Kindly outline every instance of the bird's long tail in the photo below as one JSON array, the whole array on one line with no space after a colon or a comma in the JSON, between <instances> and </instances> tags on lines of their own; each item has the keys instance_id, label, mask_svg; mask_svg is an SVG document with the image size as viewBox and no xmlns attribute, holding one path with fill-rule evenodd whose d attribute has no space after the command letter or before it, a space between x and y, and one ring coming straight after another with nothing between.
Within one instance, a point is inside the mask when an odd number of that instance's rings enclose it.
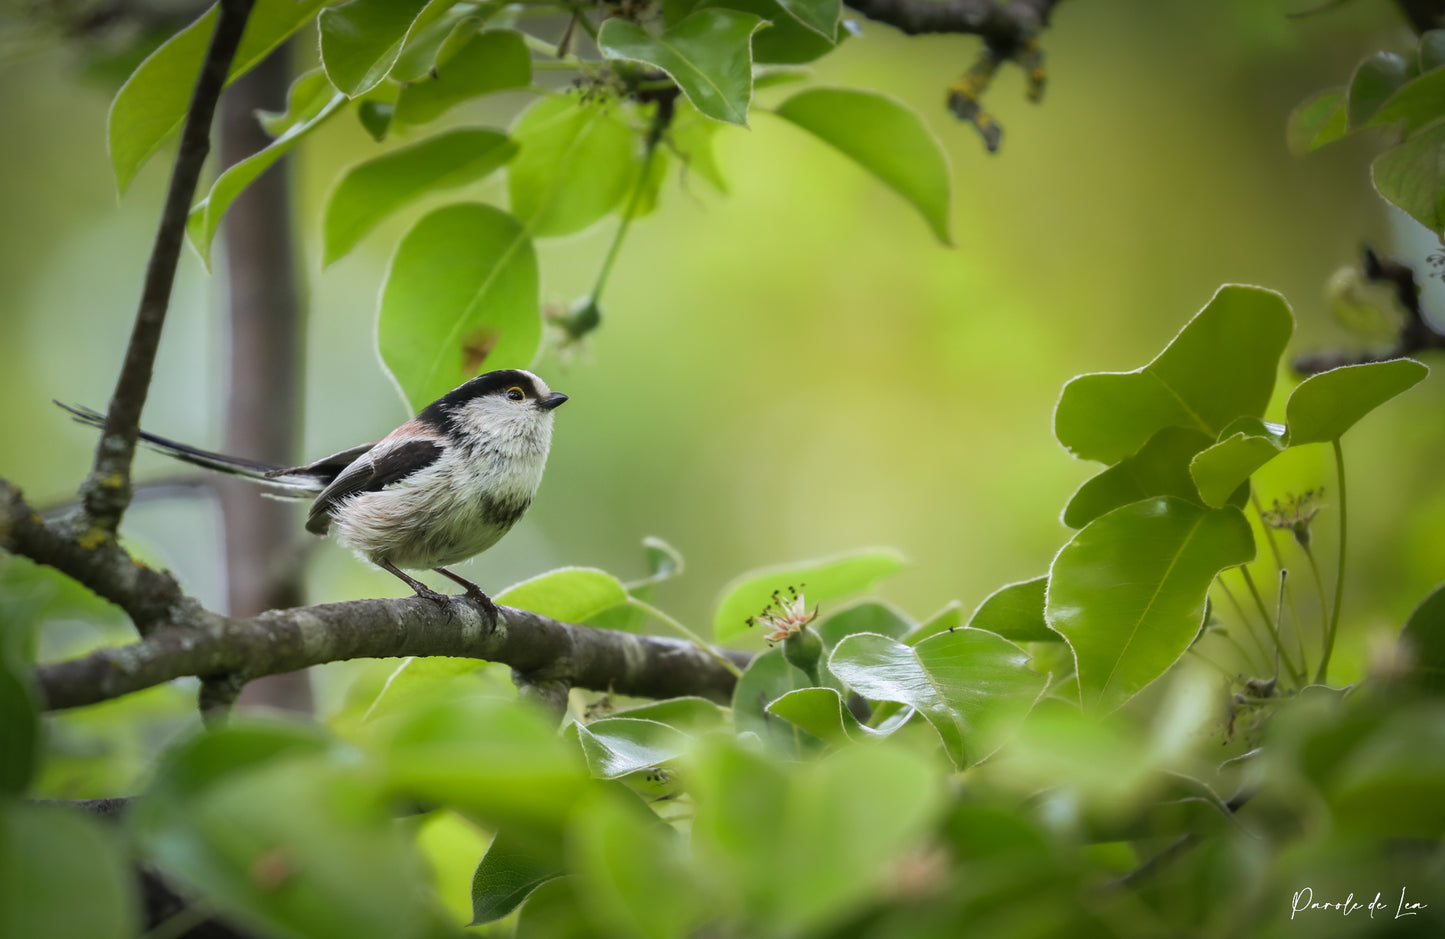
<instances>
[{"instance_id":1,"label":"bird's long tail","mask_svg":"<svg viewBox=\"0 0 1445 939\"><path fill-rule=\"evenodd\" d=\"M190 446L141 430L138 437L150 448L180 461L214 471L247 479L263 487L268 495L288 499L310 499L330 482L326 473L318 473L308 467L286 467L222 454ZM55 401L56 405L68 412L79 423L96 428L103 428L105 416L91 409Z\"/></svg>"}]
</instances>

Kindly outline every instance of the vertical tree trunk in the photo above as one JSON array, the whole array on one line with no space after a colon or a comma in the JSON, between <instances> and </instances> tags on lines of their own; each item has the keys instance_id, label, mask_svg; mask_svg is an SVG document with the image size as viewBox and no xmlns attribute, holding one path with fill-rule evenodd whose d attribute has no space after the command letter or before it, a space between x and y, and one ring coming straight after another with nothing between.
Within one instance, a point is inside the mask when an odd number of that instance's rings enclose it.
<instances>
[{"instance_id":1,"label":"vertical tree trunk","mask_svg":"<svg viewBox=\"0 0 1445 939\"><path fill-rule=\"evenodd\" d=\"M286 464L295 464L301 409L300 367L304 332L293 229L289 156L270 168L238 198L224 219L229 331L225 452ZM220 490L225 532L229 611L234 616L248 616L273 608L294 606L303 603L298 519L294 505L260 497L255 488L240 480L225 480ZM284 46L230 88L221 101L220 155L226 167L265 147L270 141L254 117L257 109L284 110L291 69L288 47ZM241 704L260 704L300 711L311 711L312 697L307 674L301 672L254 681L241 695Z\"/></svg>"}]
</instances>

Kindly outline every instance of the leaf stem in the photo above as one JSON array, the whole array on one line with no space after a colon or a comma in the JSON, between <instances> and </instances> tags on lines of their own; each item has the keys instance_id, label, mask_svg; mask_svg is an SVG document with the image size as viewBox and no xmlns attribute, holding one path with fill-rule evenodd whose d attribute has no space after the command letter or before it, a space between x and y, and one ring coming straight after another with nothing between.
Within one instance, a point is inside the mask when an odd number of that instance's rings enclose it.
<instances>
[{"instance_id":1,"label":"leaf stem","mask_svg":"<svg viewBox=\"0 0 1445 939\"><path fill-rule=\"evenodd\" d=\"M689 640L726 670L736 677L741 677L741 670L729 660L689 628L668 614L646 602L635 597L629 597L628 604L653 617L668 626L680 635Z\"/></svg>"},{"instance_id":2,"label":"leaf stem","mask_svg":"<svg viewBox=\"0 0 1445 939\"><path fill-rule=\"evenodd\" d=\"M1220 577L1216 581L1232 605L1246 633L1250 635L1261 654L1266 664L1269 658L1268 651L1264 643L1259 637L1258 633L1242 605L1228 587L1226 582ZM1246 658L1246 663L1249 667L1253 667L1253 663Z\"/></svg>"},{"instance_id":3,"label":"leaf stem","mask_svg":"<svg viewBox=\"0 0 1445 939\"><path fill-rule=\"evenodd\" d=\"M1282 577L1288 573L1284 564L1281 550L1278 545L1273 527L1264 522L1265 513L1256 492L1251 487L1251 503L1261 522L1271 554ZM1285 584L1285 597L1289 605L1295 628L1295 632L1300 659L1300 667L1302 675L1308 675L1307 655L1303 634L1303 622L1299 615L1298 607L1292 586Z\"/></svg>"},{"instance_id":4,"label":"leaf stem","mask_svg":"<svg viewBox=\"0 0 1445 939\"><path fill-rule=\"evenodd\" d=\"M1333 606L1324 640L1322 660L1316 673L1315 683L1323 684L1327 681L1329 665L1337 632L1342 602L1346 565L1347 515L1345 480L1345 468L1340 438L1336 437L1332 442L1335 460L1339 498L1339 536L1337 576Z\"/></svg>"},{"instance_id":5,"label":"leaf stem","mask_svg":"<svg viewBox=\"0 0 1445 939\"><path fill-rule=\"evenodd\" d=\"M1305 676L1299 672L1288 653L1284 650L1277 627L1247 566L1240 566L1242 575L1259 611L1264 619L1268 630L1282 659L1296 687L1304 685Z\"/></svg>"},{"instance_id":6,"label":"leaf stem","mask_svg":"<svg viewBox=\"0 0 1445 939\"><path fill-rule=\"evenodd\" d=\"M602 264L588 300L588 305L594 307L599 304L601 295L632 222L647 181L659 142L674 113L670 101L661 101L657 104L652 124L645 140L645 150L636 185L631 194L612 242Z\"/></svg>"}]
</instances>

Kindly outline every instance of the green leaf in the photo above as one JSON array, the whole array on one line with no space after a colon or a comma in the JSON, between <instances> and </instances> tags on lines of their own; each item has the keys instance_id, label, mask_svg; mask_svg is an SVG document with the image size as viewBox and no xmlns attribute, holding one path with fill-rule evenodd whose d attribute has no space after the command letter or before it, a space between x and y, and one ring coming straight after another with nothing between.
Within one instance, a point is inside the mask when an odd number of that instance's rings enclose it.
<instances>
[{"instance_id":1,"label":"green leaf","mask_svg":"<svg viewBox=\"0 0 1445 939\"><path fill-rule=\"evenodd\" d=\"M440 54L435 77L417 81L404 86L396 102L395 122L412 125L433 121L458 105L481 96L512 88L524 88L531 83L531 59L521 35L512 30L492 30L468 35L458 32L458 47L453 53L444 48Z\"/></svg>"},{"instance_id":2,"label":"green leaf","mask_svg":"<svg viewBox=\"0 0 1445 939\"><path fill-rule=\"evenodd\" d=\"M1225 285L1151 364L1129 373L1095 373L1074 378L1065 387L1055 414L1056 437L1077 457L1113 464L1136 451L1164 426L1195 428L1214 440L1229 423L1242 416L1262 417L1274 386L1278 362L1294 325L1289 309L1280 294L1257 287Z\"/></svg>"},{"instance_id":3,"label":"green leaf","mask_svg":"<svg viewBox=\"0 0 1445 939\"><path fill-rule=\"evenodd\" d=\"M540 856L529 839L516 837L505 829L498 831L474 873L471 886L473 915L470 926L493 922L509 914L543 884L565 873L555 859Z\"/></svg>"},{"instance_id":4,"label":"green leaf","mask_svg":"<svg viewBox=\"0 0 1445 939\"><path fill-rule=\"evenodd\" d=\"M487 826L516 826L519 831L556 837L568 812L587 789L590 780L578 749L559 739L546 717L514 701L477 697L437 701L408 713L385 742L387 784L396 794L444 804Z\"/></svg>"},{"instance_id":5,"label":"green leaf","mask_svg":"<svg viewBox=\"0 0 1445 939\"><path fill-rule=\"evenodd\" d=\"M495 598L497 603L529 610L544 616L567 622L579 622L610 608L627 602L627 593L621 582L606 572L594 568L566 567L547 572L509 587Z\"/></svg>"},{"instance_id":6,"label":"green leaf","mask_svg":"<svg viewBox=\"0 0 1445 939\"><path fill-rule=\"evenodd\" d=\"M1430 372L1424 364L1408 359L1397 360L1341 367L1315 375L1300 384L1291 394L1286 407L1291 446L1337 440L1359 420L1381 405L1421 381Z\"/></svg>"},{"instance_id":7,"label":"green leaf","mask_svg":"<svg viewBox=\"0 0 1445 939\"><path fill-rule=\"evenodd\" d=\"M140 923L135 901L136 893L131 869L113 834L75 808L0 800L0 935L17 939L128 939L138 934Z\"/></svg>"},{"instance_id":8,"label":"green leaf","mask_svg":"<svg viewBox=\"0 0 1445 939\"><path fill-rule=\"evenodd\" d=\"M842 11L842 0L778 0L780 6L806 27L816 32L831 42L835 42Z\"/></svg>"},{"instance_id":9,"label":"green leaf","mask_svg":"<svg viewBox=\"0 0 1445 939\"><path fill-rule=\"evenodd\" d=\"M577 894L578 890L577 877L566 877L552 880L535 890L520 910L513 939L612 939L611 935L596 923L595 917Z\"/></svg>"},{"instance_id":10,"label":"green leaf","mask_svg":"<svg viewBox=\"0 0 1445 939\"><path fill-rule=\"evenodd\" d=\"M1348 123L1351 128L1358 128L1367 124L1388 98L1409 79L1409 68L1404 58L1394 53L1377 52L1362 61L1357 67L1349 84L1347 108Z\"/></svg>"},{"instance_id":11,"label":"green leaf","mask_svg":"<svg viewBox=\"0 0 1445 939\"><path fill-rule=\"evenodd\" d=\"M299 75L288 88L286 106L283 111L256 111L256 119L267 135L274 139L280 137L296 125L312 119L329 104L336 93L322 69L314 68Z\"/></svg>"},{"instance_id":12,"label":"green leaf","mask_svg":"<svg viewBox=\"0 0 1445 939\"><path fill-rule=\"evenodd\" d=\"M891 605L878 600L863 600L848 606L824 618L813 626L826 647L831 649L846 636L866 632L884 635L897 639L901 639L913 632L916 626L904 613Z\"/></svg>"},{"instance_id":13,"label":"green leaf","mask_svg":"<svg viewBox=\"0 0 1445 939\"><path fill-rule=\"evenodd\" d=\"M364 129L373 140L379 143L384 140L390 128L395 109L395 103L371 100L362 100L358 106L358 118Z\"/></svg>"},{"instance_id":14,"label":"green leaf","mask_svg":"<svg viewBox=\"0 0 1445 939\"><path fill-rule=\"evenodd\" d=\"M770 601L774 592L793 587L804 593L809 606L826 603L870 589L875 582L900 571L906 561L895 550L874 548L857 551L819 560L759 569L743 574L724 587L714 617L714 637L721 643L748 631L747 618L759 613Z\"/></svg>"},{"instance_id":15,"label":"green leaf","mask_svg":"<svg viewBox=\"0 0 1445 939\"><path fill-rule=\"evenodd\" d=\"M702 113L716 120L745 126L752 93L752 73L751 36L766 22L756 15L729 10L710 8L697 10L654 38L638 25L619 18L607 19L598 33L598 45L605 58L640 62L660 69L673 79L691 103Z\"/></svg>"},{"instance_id":16,"label":"green leaf","mask_svg":"<svg viewBox=\"0 0 1445 939\"><path fill-rule=\"evenodd\" d=\"M1116 508L1148 498L1168 495L1199 503L1201 498L1190 472L1190 461L1200 451L1212 445L1214 438L1197 429L1171 426L1162 428L1149 439L1139 451L1123 459L1084 483L1071 499L1063 513L1064 525L1077 529Z\"/></svg>"},{"instance_id":17,"label":"green leaf","mask_svg":"<svg viewBox=\"0 0 1445 939\"><path fill-rule=\"evenodd\" d=\"M938 239L945 244L952 244L949 228L950 182L947 158L938 141L915 112L897 100L872 92L834 88L811 88L793 96L779 106L774 113L804 129L841 151L912 204L923 216Z\"/></svg>"},{"instance_id":18,"label":"green leaf","mask_svg":"<svg viewBox=\"0 0 1445 939\"><path fill-rule=\"evenodd\" d=\"M1400 642L1404 649L1408 664L1408 673L1412 682L1426 691L1437 695L1445 691L1445 584L1438 588L1412 612L1401 633Z\"/></svg>"},{"instance_id":19,"label":"green leaf","mask_svg":"<svg viewBox=\"0 0 1445 939\"><path fill-rule=\"evenodd\" d=\"M969 628L987 631L1014 642L1037 641L1059 641L1062 637L1048 628L1044 613L1048 576L1042 576L1004 586L988 596L973 614L968 623Z\"/></svg>"},{"instance_id":20,"label":"green leaf","mask_svg":"<svg viewBox=\"0 0 1445 939\"><path fill-rule=\"evenodd\" d=\"M215 6L156 49L134 72L117 93L108 115L108 135L110 155L119 191L123 194L139 168L181 127L215 26L217 11ZM227 85L254 66L284 40L312 18L326 0L256 0L227 77Z\"/></svg>"},{"instance_id":21,"label":"green leaf","mask_svg":"<svg viewBox=\"0 0 1445 939\"><path fill-rule=\"evenodd\" d=\"M684 841L642 804L608 793L580 808L569 833L569 857L579 875L574 882L585 901L589 918L608 927L611 935L649 939L673 939L696 934L696 926L709 914L693 877L691 860Z\"/></svg>"},{"instance_id":22,"label":"green leaf","mask_svg":"<svg viewBox=\"0 0 1445 939\"><path fill-rule=\"evenodd\" d=\"M1218 572L1251 561L1256 550L1249 524L1236 508L1212 510L1165 496L1126 506L1095 520L1076 535L1057 555L1050 573L1046 612L1049 625L1064 636L1074 651L1084 707L1112 711L1165 672L1185 652L1202 624L1208 590Z\"/></svg>"},{"instance_id":23,"label":"green leaf","mask_svg":"<svg viewBox=\"0 0 1445 939\"><path fill-rule=\"evenodd\" d=\"M227 168L216 180L206 198L191 209L187 221L187 234L197 252L209 268L209 254L216 232L225 213L246 188L287 153L307 134L331 118L348 100L345 95L336 93L327 85L317 89L327 98L311 117L293 124L268 146Z\"/></svg>"},{"instance_id":24,"label":"green leaf","mask_svg":"<svg viewBox=\"0 0 1445 939\"><path fill-rule=\"evenodd\" d=\"M774 761L718 738L696 755L688 772L697 807L691 838L699 866L724 896L737 898L730 908L748 919L737 935L801 936L831 934L823 926L847 921L889 890L902 857L915 846L941 805L941 782L935 767L922 757L893 746L845 747L820 760L791 763Z\"/></svg>"},{"instance_id":25,"label":"green leaf","mask_svg":"<svg viewBox=\"0 0 1445 939\"><path fill-rule=\"evenodd\" d=\"M13 638L4 634L9 630L19 630L15 623L0 623L0 799L24 794L38 766L41 754L41 742L38 705L29 680L30 666L8 640Z\"/></svg>"},{"instance_id":26,"label":"green leaf","mask_svg":"<svg viewBox=\"0 0 1445 939\"><path fill-rule=\"evenodd\" d=\"M904 638L908 645L916 645L923 640L932 636L964 625L963 607L959 601L953 600L922 623L912 632Z\"/></svg>"},{"instance_id":27,"label":"green leaf","mask_svg":"<svg viewBox=\"0 0 1445 939\"><path fill-rule=\"evenodd\" d=\"M858 693L872 700L893 701L915 708L930 722L941 738L948 755L960 769L989 756L1022 719L1045 688L1047 678L1028 668L1029 656L1022 648L992 633L966 627L934 636L912 647L885 637L865 634L848 637L831 653L828 665L832 673Z\"/></svg>"},{"instance_id":28,"label":"green leaf","mask_svg":"<svg viewBox=\"0 0 1445 939\"><path fill-rule=\"evenodd\" d=\"M593 775L603 779L613 779L654 768L685 753L692 741L689 736L664 723L632 717L611 717L575 726L582 750Z\"/></svg>"},{"instance_id":29,"label":"green leaf","mask_svg":"<svg viewBox=\"0 0 1445 939\"><path fill-rule=\"evenodd\" d=\"M265 724L230 728L192 739L167 756L152 783L130 809L130 822L148 856L201 890L208 902L271 935L344 935L358 939L419 936L425 924L424 876L405 833L393 823L390 803L356 755L315 750L317 737Z\"/></svg>"},{"instance_id":30,"label":"green leaf","mask_svg":"<svg viewBox=\"0 0 1445 939\"><path fill-rule=\"evenodd\" d=\"M904 708L891 716L877 729L861 724L846 706L842 694L833 688L809 687L790 692L767 705L767 711L797 726L831 746L837 747L851 743L886 738L909 720L914 712L909 708Z\"/></svg>"},{"instance_id":31,"label":"green leaf","mask_svg":"<svg viewBox=\"0 0 1445 939\"><path fill-rule=\"evenodd\" d=\"M1345 89L1341 86L1320 91L1303 102L1292 111L1288 119L1286 135L1288 148L1293 155L1300 156L1341 138L1349 131L1345 105Z\"/></svg>"},{"instance_id":32,"label":"green leaf","mask_svg":"<svg viewBox=\"0 0 1445 939\"><path fill-rule=\"evenodd\" d=\"M615 209L634 181L634 136L605 103L568 98L542 98L520 116L511 133L521 148L508 169L509 193L513 213L528 223L530 230L542 237L567 235L585 229Z\"/></svg>"},{"instance_id":33,"label":"green leaf","mask_svg":"<svg viewBox=\"0 0 1445 939\"><path fill-rule=\"evenodd\" d=\"M445 693L443 689L456 677L474 672L485 664L480 659L440 656L411 656L405 658L388 677L382 688L365 711L362 720L369 721L391 713L397 713L429 696Z\"/></svg>"},{"instance_id":34,"label":"green leaf","mask_svg":"<svg viewBox=\"0 0 1445 939\"><path fill-rule=\"evenodd\" d=\"M689 105L682 103L679 107L672 125L667 132L667 138L682 164L682 173L685 184L694 174L707 182L719 192L726 194L729 189L717 163L713 146L713 137L724 126L703 116Z\"/></svg>"},{"instance_id":35,"label":"green leaf","mask_svg":"<svg viewBox=\"0 0 1445 939\"><path fill-rule=\"evenodd\" d=\"M1436 71L1425 73L1401 86L1376 112L1370 120L1371 125L1381 126L1404 122L1404 134L1408 136L1445 116L1445 72Z\"/></svg>"},{"instance_id":36,"label":"green leaf","mask_svg":"<svg viewBox=\"0 0 1445 939\"><path fill-rule=\"evenodd\" d=\"M323 264L329 264L345 255L384 218L427 193L453 188L481 179L507 163L518 149L502 132L484 129L457 129L427 139L354 166L345 173L328 198L323 221Z\"/></svg>"},{"instance_id":37,"label":"green leaf","mask_svg":"<svg viewBox=\"0 0 1445 939\"><path fill-rule=\"evenodd\" d=\"M674 548L661 539L653 536L647 536L642 540L649 573L647 577L626 583L625 587L630 597L645 601L651 601L657 585L681 573L684 568L683 556ZM641 632L648 615L636 604L628 604L614 607L588 618L584 623L592 627L634 632Z\"/></svg>"},{"instance_id":38,"label":"green leaf","mask_svg":"<svg viewBox=\"0 0 1445 939\"><path fill-rule=\"evenodd\" d=\"M410 32L389 76L394 81L404 84L424 80L437 68L444 49L463 33L468 37L480 31L486 20L501 7L499 0L489 0L485 3L465 2L452 5L436 19Z\"/></svg>"},{"instance_id":39,"label":"green leaf","mask_svg":"<svg viewBox=\"0 0 1445 939\"><path fill-rule=\"evenodd\" d=\"M1220 441L1199 452L1189 464L1189 473L1198 490L1198 495L1209 507L1218 508L1230 502L1255 472L1289 446L1290 434L1286 427L1253 418L1242 418L1222 433Z\"/></svg>"},{"instance_id":40,"label":"green leaf","mask_svg":"<svg viewBox=\"0 0 1445 939\"><path fill-rule=\"evenodd\" d=\"M1429 126L1399 145L1377 157L1372 165L1372 176L1375 187L1381 195L1433 232L1440 234L1445 227L1445 181L1445 120L1441 120Z\"/></svg>"},{"instance_id":41,"label":"green leaf","mask_svg":"<svg viewBox=\"0 0 1445 939\"><path fill-rule=\"evenodd\" d=\"M662 723L690 734L698 734L726 727L730 718L729 711L714 702L700 697L685 696L681 697L650 702L618 711L612 716L641 719Z\"/></svg>"},{"instance_id":42,"label":"green leaf","mask_svg":"<svg viewBox=\"0 0 1445 939\"><path fill-rule=\"evenodd\" d=\"M377 340L383 361L412 408L417 410L485 369L529 366L542 339L537 259L526 229L513 216L485 204L450 205L426 215L404 236L394 256L382 290Z\"/></svg>"},{"instance_id":43,"label":"green leaf","mask_svg":"<svg viewBox=\"0 0 1445 939\"><path fill-rule=\"evenodd\" d=\"M773 746L775 750L793 758L800 757L818 746L818 740L785 722L772 718L767 709L769 705L789 692L813 686L809 677L786 661L781 647L774 647L754 657L735 686L732 702L734 727L739 735L751 733Z\"/></svg>"},{"instance_id":44,"label":"green leaf","mask_svg":"<svg viewBox=\"0 0 1445 939\"><path fill-rule=\"evenodd\" d=\"M335 87L351 98L357 97L379 84L391 70L408 39L441 17L452 5L453 0L352 0L323 10L318 17L319 46L322 64Z\"/></svg>"},{"instance_id":45,"label":"green leaf","mask_svg":"<svg viewBox=\"0 0 1445 939\"><path fill-rule=\"evenodd\" d=\"M772 25L753 35L752 48L754 62L761 64L803 64L812 62L836 48L834 40L806 25L797 17L787 12L778 0L662 0L663 21L668 26L674 26L696 11L708 8L719 8L753 14ZM825 0L801 0L806 4L818 6L819 10L814 16L826 19Z\"/></svg>"}]
</instances>

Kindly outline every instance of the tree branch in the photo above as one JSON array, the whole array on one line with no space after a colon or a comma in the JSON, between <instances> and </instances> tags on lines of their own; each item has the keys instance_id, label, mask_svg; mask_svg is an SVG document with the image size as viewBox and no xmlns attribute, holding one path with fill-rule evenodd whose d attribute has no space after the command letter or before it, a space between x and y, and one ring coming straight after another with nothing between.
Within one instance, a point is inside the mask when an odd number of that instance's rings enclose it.
<instances>
[{"instance_id":1,"label":"tree branch","mask_svg":"<svg viewBox=\"0 0 1445 939\"><path fill-rule=\"evenodd\" d=\"M203 611L188 624L165 628L131 645L102 649L82 658L37 668L36 681L47 710L84 706L128 694L181 677L235 675L242 681L335 661L412 656L466 657L507 664L533 685L557 683L633 696L659 698L693 694L727 702L736 679L699 648L685 641L568 624L502 605L499 624L492 628L478 605L460 595L444 605L420 598L359 600L268 612L249 619L231 619Z\"/></svg>"},{"instance_id":2,"label":"tree branch","mask_svg":"<svg viewBox=\"0 0 1445 939\"><path fill-rule=\"evenodd\" d=\"M152 627L141 641L36 669L36 682L48 710L77 707L119 697L181 677L222 678L235 689L249 680L335 661L412 656L467 657L508 664L522 683L535 687L573 686L653 699L693 694L727 702L736 677L699 646L686 641L573 625L504 605L494 627L479 606L462 595L442 604L420 598L362 600L270 611L251 618L228 618L207 610L181 591L174 578L137 562L111 538L90 545L88 529L71 530L66 522L47 524L24 502L17 488L0 478L0 548L56 568ZM746 666L747 654L727 653L733 662Z\"/></svg>"},{"instance_id":3,"label":"tree branch","mask_svg":"<svg viewBox=\"0 0 1445 939\"><path fill-rule=\"evenodd\" d=\"M92 470L82 490L86 515L98 533L114 535L131 497L131 468L142 414L185 234L186 221L203 165L209 151L209 133L215 109L254 0L221 0L216 26L192 98L181 135L181 141L147 271L132 333L97 448Z\"/></svg>"}]
</instances>

